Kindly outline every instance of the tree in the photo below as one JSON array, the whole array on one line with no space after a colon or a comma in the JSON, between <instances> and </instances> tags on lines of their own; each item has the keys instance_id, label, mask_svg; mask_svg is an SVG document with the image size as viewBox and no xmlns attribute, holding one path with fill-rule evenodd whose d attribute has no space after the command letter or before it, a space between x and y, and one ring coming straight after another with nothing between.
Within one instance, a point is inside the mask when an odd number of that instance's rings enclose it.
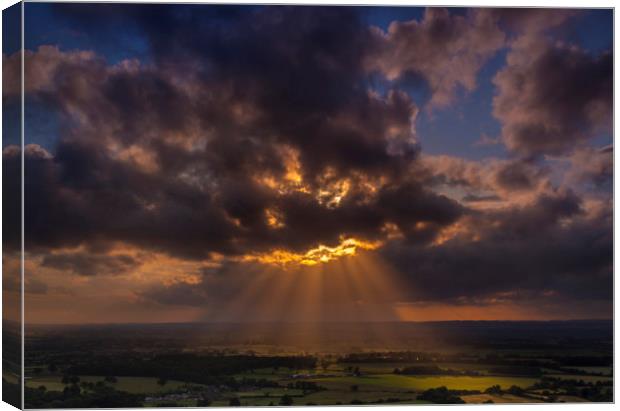
<instances>
[{"instance_id":1,"label":"tree","mask_svg":"<svg viewBox=\"0 0 620 411\"><path fill-rule=\"evenodd\" d=\"M163 386L167 383L167 379L163 377L160 377L157 382L158 385Z\"/></svg>"},{"instance_id":2,"label":"tree","mask_svg":"<svg viewBox=\"0 0 620 411\"><path fill-rule=\"evenodd\" d=\"M324 370L322 371L327 371L328 367L329 369L330 362L324 358L322 358L320 363L321 367Z\"/></svg>"},{"instance_id":3,"label":"tree","mask_svg":"<svg viewBox=\"0 0 620 411\"><path fill-rule=\"evenodd\" d=\"M488 394L492 394L501 395L502 393L501 386L499 385L493 385L485 390L485 393Z\"/></svg>"},{"instance_id":4,"label":"tree","mask_svg":"<svg viewBox=\"0 0 620 411\"><path fill-rule=\"evenodd\" d=\"M240 406L241 404L239 398L235 397L229 400L229 406Z\"/></svg>"},{"instance_id":5,"label":"tree","mask_svg":"<svg viewBox=\"0 0 620 411\"><path fill-rule=\"evenodd\" d=\"M66 385L70 384L74 384L74 385L79 383L80 379L79 377L75 375L71 375L65 374L62 379L62 383Z\"/></svg>"},{"instance_id":6,"label":"tree","mask_svg":"<svg viewBox=\"0 0 620 411\"><path fill-rule=\"evenodd\" d=\"M157 403L157 407L169 407L171 408L178 407L178 405L176 402L172 401L167 401L165 402Z\"/></svg>"},{"instance_id":7,"label":"tree","mask_svg":"<svg viewBox=\"0 0 620 411\"><path fill-rule=\"evenodd\" d=\"M358 385L352 385L350 388L351 391L356 392L357 392L359 388Z\"/></svg>"},{"instance_id":8,"label":"tree","mask_svg":"<svg viewBox=\"0 0 620 411\"><path fill-rule=\"evenodd\" d=\"M48 365L48 369L50 373L55 373L57 371L57 367L55 363L51 363Z\"/></svg>"},{"instance_id":9,"label":"tree","mask_svg":"<svg viewBox=\"0 0 620 411\"><path fill-rule=\"evenodd\" d=\"M67 396L76 396L80 394L81 392L81 390L78 385L74 384L72 385L70 385L64 388L63 393Z\"/></svg>"},{"instance_id":10,"label":"tree","mask_svg":"<svg viewBox=\"0 0 620 411\"><path fill-rule=\"evenodd\" d=\"M508 390L507 392L510 394L517 396L520 396L524 394L524 390L520 387L515 385L512 385Z\"/></svg>"},{"instance_id":11,"label":"tree","mask_svg":"<svg viewBox=\"0 0 620 411\"><path fill-rule=\"evenodd\" d=\"M279 404L283 406L289 406L293 405L293 401L294 402L292 397L286 394L285 395L281 397Z\"/></svg>"},{"instance_id":12,"label":"tree","mask_svg":"<svg viewBox=\"0 0 620 411\"><path fill-rule=\"evenodd\" d=\"M445 386L441 386L441 387L429 389L425 391L421 394L417 396L417 399L439 404L460 404L465 403L457 394L454 390L448 390Z\"/></svg>"}]
</instances>

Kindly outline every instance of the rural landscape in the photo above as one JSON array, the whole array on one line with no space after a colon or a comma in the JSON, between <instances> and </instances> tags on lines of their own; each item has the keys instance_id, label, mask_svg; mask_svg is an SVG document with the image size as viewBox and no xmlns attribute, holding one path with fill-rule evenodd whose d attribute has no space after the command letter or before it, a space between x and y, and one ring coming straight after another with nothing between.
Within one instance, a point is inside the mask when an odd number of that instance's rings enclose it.
<instances>
[{"instance_id":1,"label":"rural landscape","mask_svg":"<svg viewBox=\"0 0 620 411\"><path fill-rule=\"evenodd\" d=\"M27 408L211 406L246 406L410 404L608 402L613 400L612 324L608 321L569 321L565 322L466 322L358 324L338 323L324 325L312 339L306 326L274 324L183 324L41 327L28 327L27 338L25 403ZM3 383L5 391L17 382L4 372ZM273 340L277 330L286 330L286 335Z\"/></svg>"}]
</instances>

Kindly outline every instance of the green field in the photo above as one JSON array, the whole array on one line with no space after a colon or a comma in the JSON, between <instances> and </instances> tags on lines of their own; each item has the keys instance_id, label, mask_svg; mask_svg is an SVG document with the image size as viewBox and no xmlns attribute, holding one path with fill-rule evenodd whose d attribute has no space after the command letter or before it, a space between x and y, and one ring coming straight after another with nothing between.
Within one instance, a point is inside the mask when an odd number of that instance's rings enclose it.
<instances>
[{"instance_id":1,"label":"green field","mask_svg":"<svg viewBox=\"0 0 620 411\"><path fill-rule=\"evenodd\" d=\"M117 383L107 383L105 384L113 387L118 390L133 393L164 393L169 391L176 390L186 385L184 382L176 381L168 381L164 386L157 384L158 378L140 377L117 377ZM47 390L54 391L62 391L66 386L62 381L61 376L49 376L45 377L38 377L26 380L26 386L33 388L37 388L40 386L45 386ZM103 380L103 376L80 376L80 382L90 382L95 383Z\"/></svg>"}]
</instances>

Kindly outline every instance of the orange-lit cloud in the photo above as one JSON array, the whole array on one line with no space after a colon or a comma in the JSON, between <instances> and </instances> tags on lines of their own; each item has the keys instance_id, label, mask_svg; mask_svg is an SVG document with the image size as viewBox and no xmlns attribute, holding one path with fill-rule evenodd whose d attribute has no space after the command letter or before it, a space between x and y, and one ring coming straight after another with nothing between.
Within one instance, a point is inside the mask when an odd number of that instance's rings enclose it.
<instances>
[{"instance_id":1,"label":"orange-lit cloud","mask_svg":"<svg viewBox=\"0 0 620 411\"><path fill-rule=\"evenodd\" d=\"M341 239L340 243L332 247L324 245L320 245L315 248L310 249L304 253L297 253L285 250L277 250L264 254L245 256L243 259L247 261L257 261L264 264L273 264L281 266L298 265L312 266L322 263L326 263L344 257L355 256L358 250L374 250L380 246L382 242L372 242L364 241L353 238Z\"/></svg>"}]
</instances>

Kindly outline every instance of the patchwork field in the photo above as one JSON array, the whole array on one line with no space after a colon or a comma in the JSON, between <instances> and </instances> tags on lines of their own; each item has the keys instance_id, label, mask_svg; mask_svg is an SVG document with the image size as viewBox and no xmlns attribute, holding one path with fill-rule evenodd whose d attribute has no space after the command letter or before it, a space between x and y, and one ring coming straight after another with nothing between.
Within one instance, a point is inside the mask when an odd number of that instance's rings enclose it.
<instances>
[{"instance_id":1,"label":"patchwork field","mask_svg":"<svg viewBox=\"0 0 620 411\"><path fill-rule=\"evenodd\" d=\"M158 379L147 377L117 377L117 383L106 382L105 384L118 390L133 393L159 394L172 391L177 391L188 384L178 381L168 381L163 385L158 384ZM47 390L56 391L63 391L67 384L62 384L62 376L47 376L28 379L25 385L32 388L37 388L43 385ZM80 382L93 383L104 381L104 376L79 376Z\"/></svg>"},{"instance_id":2,"label":"patchwork field","mask_svg":"<svg viewBox=\"0 0 620 411\"><path fill-rule=\"evenodd\" d=\"M578 322L574 323L549 323L533 332L530 323L439 324L433 333L416 325L384 324L386 331L400 331L401 337L392 346L362 349L353 347L331 351L312 350L312 346L299 345L296 352L292 342L271 345L255 335L269 335L268 328L258 334L233 326L207 325L203 335L184 325L122 328L122 332L97 327L75 331L44 329L30 336L26 370L26 403L29 408L150 407L326 405L508 403L567 402L611 402L613 398L613 355L609 323ZM329 346L344 347L353 340L357 346L364 346L364 339L358 325L337 324L329 328ZM4 379L5 388L16 387L17 380L8 375ZM461 335L458 339L437 340L442 335ZM213 348L210 344L215 335L224 335ZM410 346L425 346L427 351L408 348ZM301 330L298 337L301 342L306 335ZM144 348L156 340L155 348ZM84 351L82 347L92 347L91 351Z\"/></svg>"}]
</instances>

